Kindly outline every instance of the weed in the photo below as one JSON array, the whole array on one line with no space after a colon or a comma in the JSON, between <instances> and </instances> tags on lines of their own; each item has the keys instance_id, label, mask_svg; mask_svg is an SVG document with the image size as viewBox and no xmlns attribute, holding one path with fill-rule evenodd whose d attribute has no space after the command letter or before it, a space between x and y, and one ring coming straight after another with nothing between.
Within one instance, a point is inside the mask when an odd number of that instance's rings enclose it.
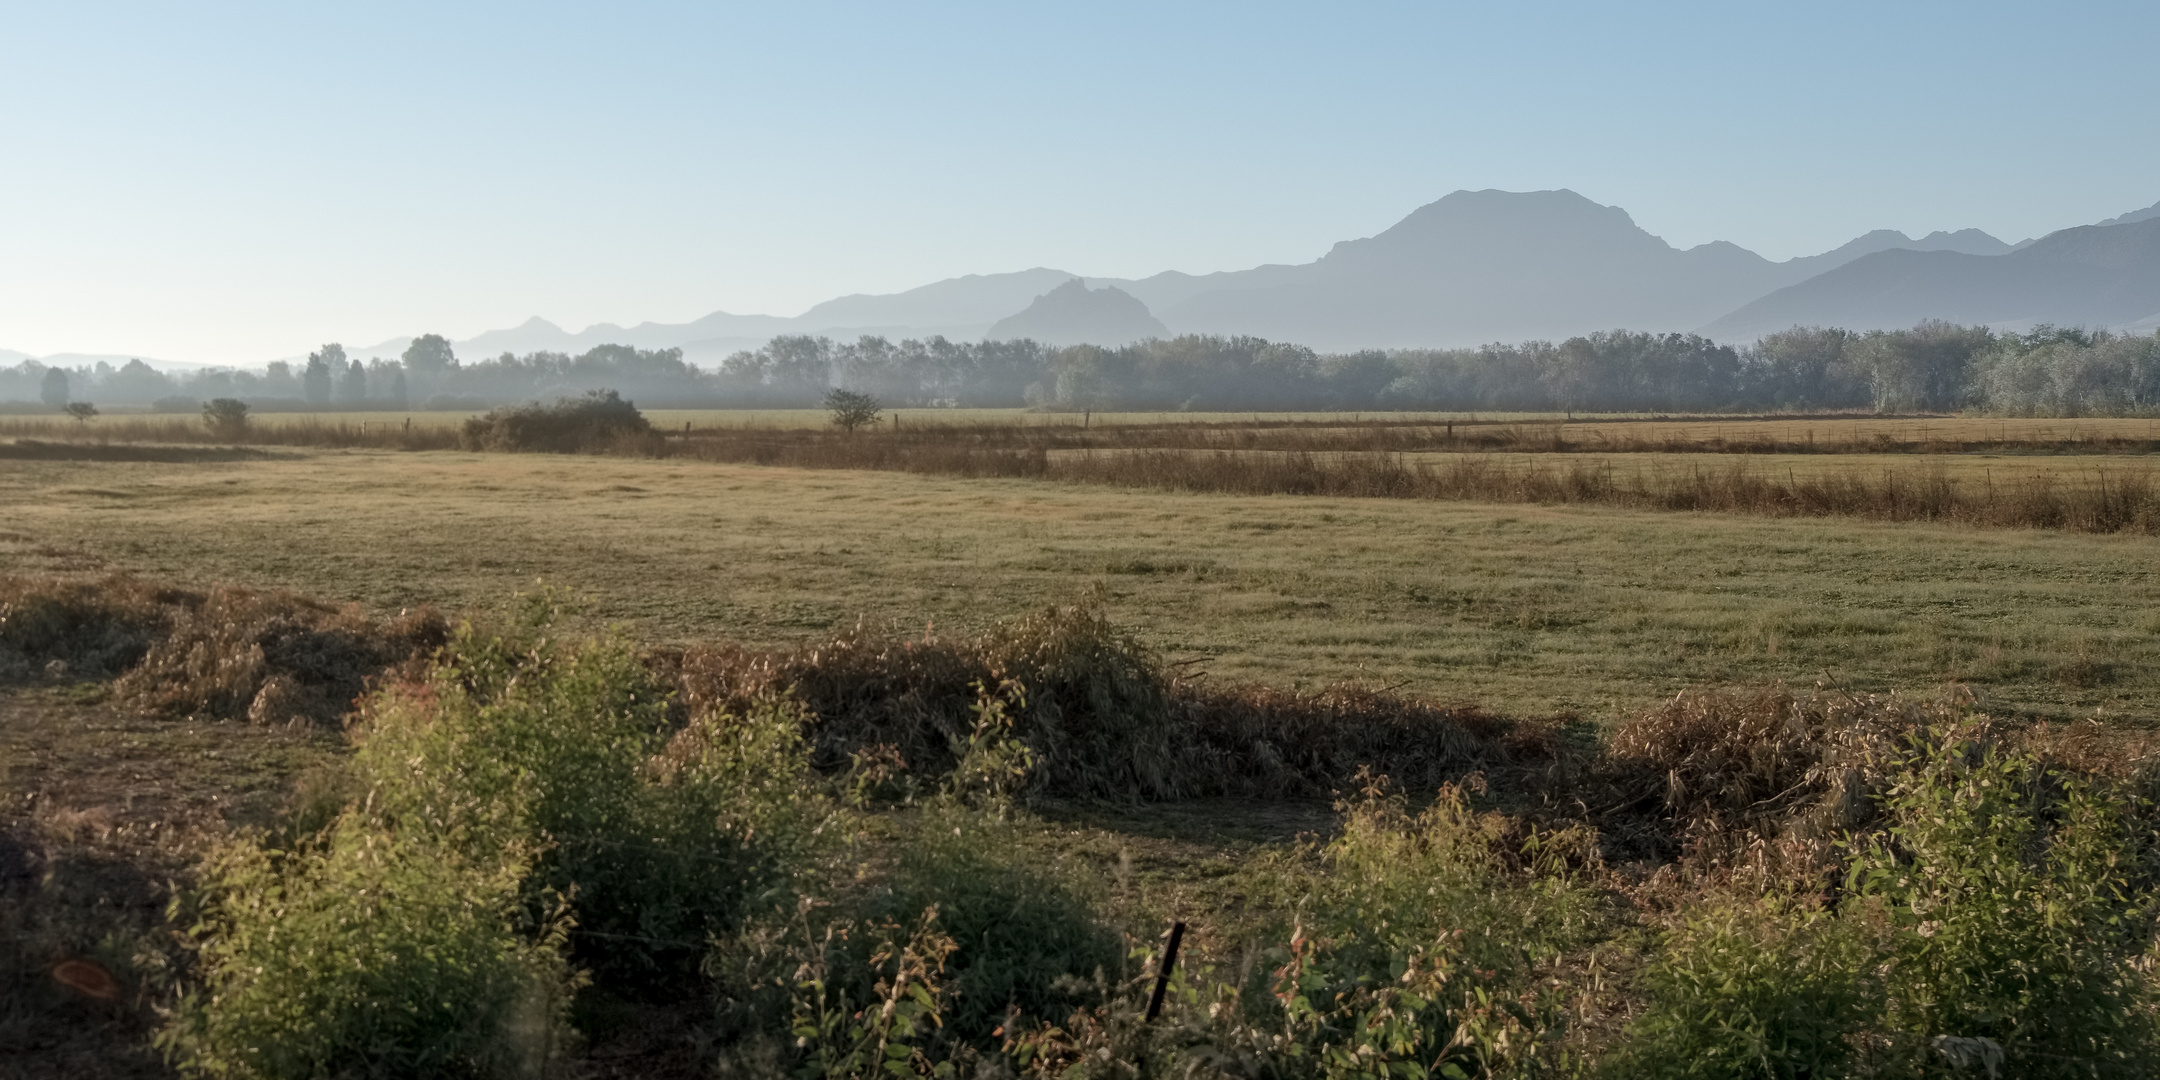
<instances>
[{"instance_id":1,"label":"weed","mask_svg":"<svg viewBox=\"0 0 2160 1080\"><path fill-rule=\"evenodd\" d=\"M294 850L271 850L242 838L217 848L200 870L200 894L189 934L198 949L203 986L183 1000L158 1042L190 1076L306 1079L328 1075L537 1076L561 1051L567 1034L562 1014L576 981L559 955L568 915L556 909L532 940L518 933L520 885L530 852L505 847L476 858L439 839L392 831L353 811Z\"/></svg>"},{"instance_id":2,"label":"weed","mask_svg":"<svg viewBox=\"0 0 2160 1080\"><path fill-rule=\"evenodd\" d=\"M1666 934L1641 980L1648 1004L1606 1066L1608 1075L1646 1080L1781 1080L1848 1075L1858 1048L1853 1037L1883 1006L1882 987L1873 970L1877 947L1855 919L1838 919L1822 908L1782 897L1740 897L1705 902L1707 909Z\"/></svg>"},{"instance_id":3,"label":"weed","mask_svg":"<svg viewBox=\"0 0 2160 1080\"><path fill-rule=\"evenodd\" d=\"M1889 829L1854 846L1849 886L1861 899L1882 904L1896 929L1885 967L1891 1026L1920 1041L1939 1035L1992 1041L2015 1069L2100 1076L2139 1076L2157 1053L2150 988L2137 967L2152 930L2153 894L2130 887L2133 846L2116 799L2089 779L2068 775L2027 754L1934 730L1912 736L1887 802Z\"/></svg>"},{"instance_id":4,"label":"weed","mask_svg":"<svg viewBox=\"0 0 2160 1080\"><path fill-rule=\"evenodd\" d=\"M693 971L711 936L732 932L746 910L786 884L818 832L823 803L806 776L798 716L788 707L759 702L741 713L701 709L671 734L669 696L631 649L616 640L564 643L541 636L487 634L466 626L460 630L426 680L392 686L370 703L356 726L355 767L391 820L406 828L470 835L473 843L539 848L526 897L557 893L575 898L578 956L611 981L676 980Z\"/></svg>"}]
</instances>

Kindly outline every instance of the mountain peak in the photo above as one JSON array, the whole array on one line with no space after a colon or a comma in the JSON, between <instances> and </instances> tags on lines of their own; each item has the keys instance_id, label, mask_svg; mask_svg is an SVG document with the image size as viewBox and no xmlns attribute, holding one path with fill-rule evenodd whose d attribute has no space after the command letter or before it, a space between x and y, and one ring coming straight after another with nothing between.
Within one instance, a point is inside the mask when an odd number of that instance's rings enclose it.
<instances>
[{"instance_id":1,"label":"mountain peak","mask_svg":"<svg viewBox=\"0 0 2160 1080\"><path fill-rule=\"evenodd\" d=\"M1029 338L1048 344L1089 344L1115 346L1146 338L1167 336L1169 331L1140 300L1113 286L1090 290L1081 278L1073 277L1036 298L1026 309L991 326L986 338L993 340Z\"/></svg>"}]
</instances>

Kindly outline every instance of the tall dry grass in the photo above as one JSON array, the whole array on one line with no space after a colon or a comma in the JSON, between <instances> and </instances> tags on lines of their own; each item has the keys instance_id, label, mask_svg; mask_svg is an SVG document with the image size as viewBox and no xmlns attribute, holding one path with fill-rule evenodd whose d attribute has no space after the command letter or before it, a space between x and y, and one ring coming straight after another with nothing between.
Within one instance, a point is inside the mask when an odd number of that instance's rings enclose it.
<instances>
[{"instance_id":1,"label":"tall dry grass","mask_svg":"<svg viewBox=\"0 0 2160 1080\"><path fill-rule=\"evenodd\" d=\"M321 448L364 448L406 450L456 449L460 434L455 427L437 424L412 424L402 418L360 421L306 418L269 422L252 419L238 439L215 433L196 416L108 416L85 423L58 423L46 418L0 418L0 439L11 440L17 446L113 447L152 444L187 446L279 446ZM0 453L10 449L0 444Z\"/></svg>"},{"instance_id":2,"label":"tall dry grass","mask_svg":"<svg viewBox=\"0 0 2160 1080\"><path fill-rule=\"evenodd\" d=\"M849 439L810 433L733 432L670 442L670 452L707 459L793 467L874 469L972 477L1028 478L1206 493L1454 500L1552 505L1585 504L1652 510L1875 519L2094 532L2160 533L2160 479L2145 463L2094 464L2088 476L2072 481L2054 477L1958 478L1924 459L1905 467L1777 474L1738 458L1718 465L1626 464L1556 455L1551 462L1468 454L1436 461L1409 458L1406 452L1119 446L1126 433L1083 448L1057 445L1070 433L1037 437L1034 432L956 429Z\"/></svg>"}]
</instances>

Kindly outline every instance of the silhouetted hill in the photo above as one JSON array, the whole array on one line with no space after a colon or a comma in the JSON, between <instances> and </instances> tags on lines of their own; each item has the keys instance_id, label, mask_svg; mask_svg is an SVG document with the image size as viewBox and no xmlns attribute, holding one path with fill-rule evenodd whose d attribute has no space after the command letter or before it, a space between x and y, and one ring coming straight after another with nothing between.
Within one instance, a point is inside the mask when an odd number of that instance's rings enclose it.
<instances>
[{"instance_id":1,"label":"silhouetted hill","mask_svg":"<svg viewBox=\"0 0 2160 1080\"><path fill-rule=\"evenodd\" d=\"M1114 286L1091 291L1082 280L1075 278L1036 298L1026 309L993 325L986 336L992 340L1027 338L1053 345L1088 344L1115 346L1152 337L1168 336L1167 327L1152 315L1144 303Z\"/></svg>"},{"instance_id":2,"label":"silhouetted hill","mask_svg":"<svg viewBox=\"0 0 2160 1080\"><path fill-rule=\"evenodd\" d=\"M2134 223L2160 217L2160 202L2156 202L2153 206L2123 214L2116 217L2099 222L2098 225L2105 226Z\"/></svg>"},{"instance_id":3,"label":"silhouetted hill","mask_svg":"<svg viewBox=\"0 0 2160 1080\"><path fill-rule=\"evenodd\" d=\"M1690 327L1774 289L1800 280L1836 259L1837 253L1779 265L1725 241L1679 250L1638 227L1623 209L1601 205L1568 190L1523 192L1459 191L1419 209L1375 237L1339 243L1317 262L1190 279L1206 285L1175 301L1159 300L1162 319L1178 332L1249 333L1331 349L1396 346L1442 346L1539 337L1555 338L1619 326L1663 328ZM1157 278L1133 284L1143 297ZM1903 241L1900 233L1879 242Z\"/></svg>"},{"instance_id":4,"label":"silhouetted hill","mask_svg":"<svg viewBox=\"0 0 2160 1080\"><path fill-rule=\"evenodd\" d=\"M855 294L820 303L792 321L805 329L861 328L870 333L882 328L906 328L922 332L944 332L950 337L978 337L996 321L1026 309L1032 301L1076 277L1064 271L1038 267L1021 272L967 276L944 280L896 294Z\"/></svg>"},{"instance_id":5,"label":"silhouetted hill","mask_svg":"<svg viewBox=\"0 0 2160 1080\"><path fill-rule=\"evenodd\" d=\"M2006 255L1979 256L1950 251L1893 250L1875 253L1747 304L1703 327L1702 332L1721 340L1742 341L1795 325L1823 325L1865 330L1907 327L1926 319L2018 326L2046 323L2100 327L2126 327L2160 314L2160 216L2124 224L2087 226L2059 231Z\"/></svg>"},{"instance_id":6,"label":"silhouetted hill","mask_svg":"<svg viewBox=\"0 0 2160 1080\"><path fill-rule=\"evenodd\" d=\"M1339 243L1317 261L1196 275L1173 271L1138 279L1093 278L1086 285L1115 287L1161 320L1133 334L1199 332L1258 335L1332 350L1380 346L1442 346L1565 336L1610 328L1677 329L1710 323L1724 334L1758 301L1866 259L1892 255L1890 263L1864 273L1902 281L1920 269L2032 250L2036 240L2013 246L1976 229L1932 233L1917 240L1895 230L1872 231L1828 252L1775 263L1722 240L1681 251L1639 227L1623 209L1597 204L1571 191L1511 192L1459 191L1418 209L1377 236ZM1039 267L1023 271L952 278L895 294L856 294L828 300L793 318L717 312L690 323L598 324L573 333L540 319L455 343L467 358L543 350L575 354L604 343L682 349L690 361L707 365L780 334L971 339L1012 333L1022 310L1074 278L1062 270ZM359 357L398 355L409 338L348 350ZM2102 223L2112 228L2160 217L2158 205ZM1866 301L1897 311L1908 281ZM1829 297L1834 284L1803 295ZM1923 253L1958 258L1914 259Z\"/></svg>"}]
</instances>

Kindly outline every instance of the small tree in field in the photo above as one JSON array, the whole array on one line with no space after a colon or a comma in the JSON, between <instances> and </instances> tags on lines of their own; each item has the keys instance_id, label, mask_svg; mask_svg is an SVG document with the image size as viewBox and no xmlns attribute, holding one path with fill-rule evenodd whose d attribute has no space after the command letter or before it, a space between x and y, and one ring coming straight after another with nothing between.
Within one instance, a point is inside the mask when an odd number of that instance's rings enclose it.
<instances>
[{"instance_id":1,"label":"small tree in field","mask_svg":"<svg viewBox=\"0 0 2160 1080\"><path fill-rule=\"evenodd\" d=\"M205 404L202 411L203 422L214 437L228 439L238 439L244 437L249 428L249 407L245 402L229 398L217 398Z\"/></svg>"},{"instance_id":2,"label":"small tree in field","mask_svg":"<svg viewBox=\"0 0 2160 1080\"><path fill-rule=\"evenodd\" d=\"M82 423L99 414L94 404L87 402L72 402L65 405L63 409L64 413Z\"/></svg>"},{"instance_id":3,"label":"small tree in field","mask_svg":"<svg viewBox=\"0 0 2160 1080\"><path fill-rule=\"evenodd\" d=\"M823 403L830 413L831 422L851 434L859 427L875 423L882 412L882 405L875 397L850 390L835 388L826 393Z\"/></svg>"}]
</instances>

